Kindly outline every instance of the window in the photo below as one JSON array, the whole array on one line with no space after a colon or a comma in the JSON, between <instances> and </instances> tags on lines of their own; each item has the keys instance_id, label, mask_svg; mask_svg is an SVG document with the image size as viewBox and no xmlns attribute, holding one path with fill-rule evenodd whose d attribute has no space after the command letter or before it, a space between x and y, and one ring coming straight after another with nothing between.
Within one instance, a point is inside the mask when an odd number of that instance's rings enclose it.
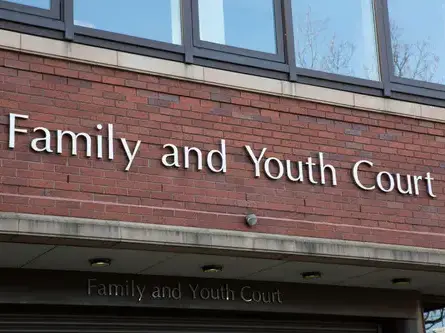
<instances>
[{"instance_id":1,"label":"window","mask_svg":"<svg viewBox=\"0 0 445 333\"><path fill-rule=\"evenodd\" d=\"M274 0L199 0L198 4L200 40L214 43L273 54L277 53L277 47L275 27L275 21Z\"/></svg>"},{"instance_id":2,"label":"window","mask_svg":"<svg viewBox=\"0 0 445 333\"><path fill-rule=\"evenodd\" d=\"M26 23L30 20L36 24L55 29L63 29L63 24L60 20L61 14L60 0L0 0L0 10L5 10L11 12L3 12L4 17L0 17L0 19L12 20L17 22ZM32 19L29 15L35 16Z\"/></svg>"},{"instance_id":3,"label":"window","mask_svg":"<svg viewBox=\"0 0 445 333\"><path fill-rule=\"evenodd\" d=\"M3 28L53 38L133 53L237 72L372 95L424 103L445 108L445 0L194 0L0 0L0 19Z\"/></svg>"},{"instance_id":4,"label":"window","mask_svg":"<svg viewBox=\"0 0 445 333\"><path fill-rule=\"evenodd\" d=\"M379 80L379 66L374 19L373 0L292 0L292 13L294 29L295 49L296 62L298 67L371 80Z\"/></svg>"},{"instance_id":5,"label":"window","mask_svg":"<svg viewBox=\"0 0 445 333\"><path fill-rule=\"evenodd\" d=\"M392 51L392 59L394 70L394 75L398 77L436 83L445 84L445 63L443 57L445 54L445 0L429 0L425 2L417 0L388 0L388 6L390 22L390 32Z\"/></svg>"},{"instance_id":6,"label":"window","mask_svg":"<svg viewBox=\"0 0 445 333\"><path fill-rule=\"evenodd\" d=\"M424 328L426 333L443 333L445 330L445 308L443 303L433 304L428 304L424 305L425 307L423 315Z\"/></svg>"},{"instance_id":7,"label":"window","mask_svg":"<svg viewBox=\"0 0 445 333\"><path fill-rule=\"evenodd\" d=\"M74 21L75 25L147 39L176 44L181 44L182 40L181 15L181 11L180 0L74 0Z\"/></svg>"},{"instance_id":8,"label":"window","mask_svg":"<svg viewBox=\"0 0 445 333\"><path fill-rule=\"evenodd\" d=\"M41 8L41 9L45 9L49 10L51 7L51 0L5 0L5 1L18 4L24 5Z\"/></svg>"}]
</instances>

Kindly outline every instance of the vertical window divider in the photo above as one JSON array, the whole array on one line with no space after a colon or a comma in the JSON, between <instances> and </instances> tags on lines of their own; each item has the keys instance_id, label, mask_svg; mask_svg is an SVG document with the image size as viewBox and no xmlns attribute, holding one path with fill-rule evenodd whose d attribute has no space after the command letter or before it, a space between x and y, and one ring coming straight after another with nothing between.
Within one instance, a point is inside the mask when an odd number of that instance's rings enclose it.
<instances>
[{"instance_id":1,"label":"vertical window divider","mask_svg":"<svg viewBox=\"0 0 445 333\"><path fill-rule=\"evenodd\" d=\"M285 27L283 11L283 0L273 0L274 11L275 31L275 41L277 49L276 48L277 55L282 59L280 60L286 62L286 54Z\"/></svg>"},{"instance_id":2,"label":"vertical window divider","mask_svg":"<svg viewBox=\"0 0 445 333\"><path fill-rule=\"evenodd\" d=\"M388 8L387 0L374 0L376 23L377 36L379 53L379 58L381 78L383 86L383 93L385 97L391 97L391 79L393 71L392 56L390 30Z\"/></svg>"},{"instance_id":3,"label":"vertical window divider","mask_svg":"<svg viewBox=\"0 0 445 333\"><path fill-rule=\"evenodd\" d=\"M63 0L62 5L62 9L64 24L65 25L64 38L71 41L74 39L74 7L73 0Z\"/></svg>"},{"instance_id":4,"label":"vertical window divider","mask_svg":"<svg viewBox=\"0 0 445 333\"><path fill-rule=\"evenodd\" d=\"M193 23L194 25L193 18L193 10L192 12L193 7L192 0L182 0L181 2L182 6L181 11L182 9L182 29L183 33L184 55L184 60L186 64L194 64L194 53L193 36L194 28Z\"/></svg>"},{"instance_id":5,"label":"vertical window divider","mask_svg":"<svg viewBox=\"0 0 445 333\"><path fill-rule=\"evenodd\" d=\"M199 46L200 36L199 13L199 5L198 0L188 0L186 1L190 1L191 9L192 31L191 29L192 40L193 46Z\"/></svg>"},{"instance_id":6,"label":"vertical window divider","mask_svg":"<svg viewBox=\"0 0 445 333\"><path fill-rule=\"evenodd\" d=\"M297 82L298 80L296 64L295 50L294 33L293 26L292 7L291 0L282 0L282 9L284 20L284 33L285 55L286 62L289 67L289 80L293 82Z\"/></svg>"}]
</instances>

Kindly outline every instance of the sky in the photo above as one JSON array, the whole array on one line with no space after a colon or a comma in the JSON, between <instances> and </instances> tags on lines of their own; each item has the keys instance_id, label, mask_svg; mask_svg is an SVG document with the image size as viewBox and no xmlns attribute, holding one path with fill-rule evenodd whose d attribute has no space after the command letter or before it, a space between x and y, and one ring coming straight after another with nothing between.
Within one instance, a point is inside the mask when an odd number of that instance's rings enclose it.
<instances>
[{"instance_id":1,"label":"sky","mask_svg":"<svg viewBox=\"0 0 445 333\"><path fill-rule=\"evenodd\" d=\"M434 325L428 324L425 325L426 332L429 333L434 333L436 330L444 327L444 321L442 320ZM425 316L424 314L424 318L428 318L430 320L434 320L441 317L441 311L439 310L433 310L428 317L428 313L427 312Z\"/></svg>"},{"instance_id":2,"label":"sky","mask_svg":"<svg viewBox=\"0 0 445 333\"><path fill-rule=\"evenodd\" d=\"M227 45L274 54L277 52L276 46L274 13L273 0L199 0L199 16L206 18L200 22L200 31L201 39L212 42L223 42Z\"/></svg>"},{"instance_id":3,"label":"sky","mask_svg":"<svg viewBox=\"0 0 445 333\"><path fill-rule=\"evenodd\" d=\"M390 18L390 22L397 27L399 37L398 38L400 44L406 45L410 55L410 59L409 63L412 69L417 64L419 59L423 59L427 65L429 70L434 75L424 78L420 74L413 78L413 71L407 71L405 77L445 84L445 0L427 0L428 6L425 6L425 2L417 0L388 0ZM427 46L424 53L428 56L419 57L420 52L417 46L425 42Z\"/></svg>"},{"instance_id":4,"label":"sky","mask_svg":"<svg viewBox=\"0 0 445 333\"><path fill-rule=\"evenodd\" d=\"M179 11L179 0L132 0L132 6L128 5L130 1L114 0L74 0L74 16L76 24L108 31L167 42L172 42L172 35L181 33L177 20L172 19L172 6L177 5ZM207 30L202 36L206 36L205 40L219 42L222 38L227 45L271 53L276 53L275 26L273 7L273 0L200 0L211 6L200 6L200 14L205 15L206 19L201 23L201 30ZM172 23L176 23L176 31L172 27Z\"/></svg>"},{"instance_id":5,"label":"sky","mask_svg":"<svg viewBox=\"0 0 445 333\"><path fill-rule=\"evenodd\" d=\"M172 26L172 10L179 15L179 0L125 0L74 0L74 18L76 24L107 31L119 33L138 37L171 43L181 43L181 31L178 17Z\"/></svg>"},{"instance_id":6,"label":"sky","mask_svg":"<svg viewBox=\"0 0 445 333\"><path fill-rule=\"evenodd\" d=\"M7 1L20 4L27 5L40 8L46 9L50 9L50 0L7 0Z\"/></svg>"},{"instance_id":7,"label":"sky","mask_svg":"<svg viewBox=\"0 0 445 333\"><path fill-rule=\"evenodd\" d=\"M297 64L302 67L375 80L379 80L378 67L378 60L375 38L375 30L372 1L368 0L293 0L292 5L295 41L297 57ZM327 65L327 61L331 61L335 59L341 59L341 65L335 67ZM308 46L312 42L315 53L309 52Z\"/></svg>"}]
</instances>

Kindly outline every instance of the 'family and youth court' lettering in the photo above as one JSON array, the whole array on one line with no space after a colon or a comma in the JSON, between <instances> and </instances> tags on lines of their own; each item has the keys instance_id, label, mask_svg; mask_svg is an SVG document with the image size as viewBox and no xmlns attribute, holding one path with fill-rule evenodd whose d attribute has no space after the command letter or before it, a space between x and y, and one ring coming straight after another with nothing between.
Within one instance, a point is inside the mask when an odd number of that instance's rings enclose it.
<instances>
[{"instance_id":1,"label":"'family and youth court' lettering","mask_svg":"<svg viewBox=\"0 0 445 333\"><path fill-rule=\"evenodd\" d=\"M283 304L283 294L279 289L271 290L260 290L249 285L233 288L228 284L223 284L217 287L204 287L198 284L184 284L178 283L174 285L155 285L149 286L139 283L134 280L125 280L124 282L116 283L102 282L96 278L87 279L87 294L90 296L113 297L122 297L131 298L139 302L147 299L152 300L174 300L178 301L184 299L207 301L235 301L239 300L248 303L275 304Z\"/></svg>"},{"instance_id":2,"label":"'family and youth court' lettering","mask_svg":"<svg viewBox=\"0 0 445 333\"><path fill-rule=\"evenodd\" d=\"M30 117L28 115L9 113L9 138L8 147L13 150L16 146L16 136L26 134L31 135L30 149L38 153L48 153L63 154L67 149L66 144L70 147L67 153L75 157L78 153L79 139L84 141L85 157L90 158L113 160L115 155L115 139L119 142L127 161L124 171L130 171L132 165L139 152L142 143L140 139L131 145L125 138L115 138L114 128L112 124L103 125L98 123L93 130L96 134L77 133L67 130L56 130L51 133L50 129L40 126L29 130L23 127ZM267 147L256 151L249 145L244 146L246 155L251 162L254 178L266 177L273 181L285 180L294 183L305 183L324 186L338 186L338 180L337 169L331 164L326 162L325 155L320 151L315 160L312 156L300 161L289 160L281 160L276 157L269 155ZM395 173L377 169L372 161L366 160L360 160L353 164L351 170L352 180L361 190L372 191L377 189L385 193L396 192L403 195L419 196L423 191L433 198L437 198L433 190L434 179L428 171L423 175L415 175ZM191 169L191 159L196 160L195 167L200 172L204 167L214 173L230 173L227 157L226 141L222 138L217 148L205 153L199 148L186 146L182 148L170 143L162 145L165 153L161 158L161 163L165 168ZM376 175L373 179L369 180L369 173Z\"/></svg>"}]
</instances>

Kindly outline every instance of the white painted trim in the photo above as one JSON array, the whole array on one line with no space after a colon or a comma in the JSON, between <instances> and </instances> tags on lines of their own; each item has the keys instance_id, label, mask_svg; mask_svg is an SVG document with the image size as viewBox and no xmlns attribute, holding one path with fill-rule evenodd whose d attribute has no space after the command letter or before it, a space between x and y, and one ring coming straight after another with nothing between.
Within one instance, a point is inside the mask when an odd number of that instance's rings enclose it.
<instances>
[{"instance_id":1,"label":"white painted trim","mask_svg":"<svg viewBox=\"0 0 445 333\"><path fill-rule=\"evenodd\" d=\"M267 78L221 70L133 54L73 43L13 32L5 30L0 30L0 48L45 56L122 69L137 72L185 80L267 94L323 103L362 110L384 113L441 122L445 122L445 109L426 105L383 98L320 87Z\"/></svg>"}]
</instances>

